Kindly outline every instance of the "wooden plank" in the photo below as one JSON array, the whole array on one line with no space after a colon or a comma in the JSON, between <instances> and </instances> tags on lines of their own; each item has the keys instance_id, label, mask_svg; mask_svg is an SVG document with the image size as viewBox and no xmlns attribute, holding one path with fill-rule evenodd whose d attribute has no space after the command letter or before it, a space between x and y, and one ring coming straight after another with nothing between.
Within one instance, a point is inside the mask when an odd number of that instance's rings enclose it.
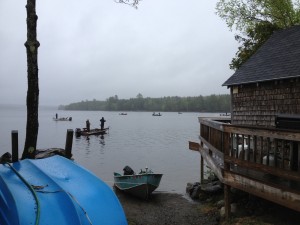
<instances>
[{"instance_id":1,"label":"wooden plank","mask_svg":"<svg viewBox=\"0 0 300 225\"><path fill-rule=\"evenodd\" d=\"M223 145L223 153L227 155L229 155L231 151L231 145L230 134L228 133L222 133Z\"/></svg>"},{"instance_id":2,"label":"wooden plank","mask_svg":"<svg viewBox=\"0 0 300 225\"><path fill-rule=\"evenodd\" d=\"M263 141L264 143L263 137L260 137L260 161L259 161L261 165L263 162L263 148L264 150L263 145Z\"/></svg>"},{"instance_id":3,"label":"wooden plank","mask_svg":"<svg viewBox=\"0 0 300 225\"><path fill-rule=\"evenodd\" d=\"M255 163L257 159L256 160L257 150L257 136L254 136L253 139L253 159Z\"/></svg>"},{"instance_id":4,"label":"wooden plank","mask_svg":"<svg viewBox=\"0 0 300 225\"><path fill-rule=\"evenodd\" d=\"M240 175L239 174L235 174L228 171L224 171L224 183L233 187L244 191L260 197L276 203L292 209L300 212L300 194L293 193L288 191L265 184L261 182L256 181Z\"/></svg>"},{"instance_id":5,"label":"wooden plank","mask_svg":"<svg viewBox=\"0 0 300 225\"><path fill-rule=\"evenodd\" d=\"M213 146L206 140L201 137L200 137L202 142L209 148L207 149L209 149L215 154L219 157L223 159L224 158L224 154L218 149Z\"/></svg>"},{"instance_id":6,"label":"wooden plank","mask_svg":"<svg viewBox=\"0 0 300 225\"><path fill-rule=\"evenodd\" d=\"M238 166L252 170L256 170L267 174L271 174L279 177L284 178L291 180L299 181L300 183L300 174L296 172L292 171L283 170L278 168L268 166L261 164L250 162L238 159L225 155L224 158L224 162L227 163L235 164Z\"/></svg>"},{"instance_id":7,"label":"wooden plank","mask_svg":"<svg viewBox=\"0 0 300 225\"><path fill-rule=\"evenodd\" d=\"M199 151L200 144L195 142L189 141L189 149L195 151Z\"/></svg>"},{"instance_id":8,"label":"wooden plank","mask_svg":"<svg viewBox=\"0 0 300 225\"><path fill-rule=\"evenodd\" d=\"M226 124L221 122L215 121L218 119L216 118L203 118L199 117L198 120L199 118L199 123L202 124L207 125L205 126L211 127L218 130L223 131L223 125Z\"/></svg>"},{"instance_id":9,"label":"wooden plank","mask_svg":"<svg viewBox=\"0 0 300 225\"><path fill-rule=\"evenodd\" d=\"M223 180L222 169L220 164L209 155L208 150L203 147L200 146L200 153L204 160L218 178L222 183Z\"/></svg>"},{"instance_id":10,"label":"wooden plank","mask_svg":"<svg viewBox=\"0 0 300 225\"><path fill-rule=\"evenodd\" d=\"M222 127L224 132L235 133L256 136L254 135L265 137L270 137L279 139L296 141L300 141L300 132L277 129L256 127L246 127L233 125L225 124Z\"/></svg>"},{"instance_id":11,"label":"wooden plank","mask_svg":"<svg viewBox=\"0 0 300 225\"><path fill-rule=\"evenodd\" d=\"M250 154L251 146L250 147L251 143L250 137L251 138L249 134L247 137L247 142L248 148L246 152L247 153L246 157L247 161L250 161Z\"/></svg>"},{"instance_id":12,"label":"wooden plank","mask_svg":"<svg viewBox=\"0 0 300 225\"><path fill-rule=\"evenodd\" d=\"M230 186L226 184L224 184L224 200L225 214L225 218L228 219L229 219L231 212L231 208L230 193Z\"/></svg>"}]
</instances>

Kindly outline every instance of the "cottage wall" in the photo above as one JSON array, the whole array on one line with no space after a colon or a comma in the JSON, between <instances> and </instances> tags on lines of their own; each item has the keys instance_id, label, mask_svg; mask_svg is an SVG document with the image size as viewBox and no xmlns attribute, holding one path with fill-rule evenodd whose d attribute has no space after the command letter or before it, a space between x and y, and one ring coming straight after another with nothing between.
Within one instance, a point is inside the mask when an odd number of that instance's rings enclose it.
<instances>
[{"instance_id":1,"label":"cottage wall","mask_svg":"<svg viewBox=\"0 0 300 225\"><path fill-rule=\"evenodd\" d=\"M289 79L287 80L265 82L254 84L250 84L235 86L231 87L232 112L232 123L240 125L249 125L269 127L275 127L275 115L280 114L300 114L300 80L296 79Z\"/></svg>"}]
</instances>

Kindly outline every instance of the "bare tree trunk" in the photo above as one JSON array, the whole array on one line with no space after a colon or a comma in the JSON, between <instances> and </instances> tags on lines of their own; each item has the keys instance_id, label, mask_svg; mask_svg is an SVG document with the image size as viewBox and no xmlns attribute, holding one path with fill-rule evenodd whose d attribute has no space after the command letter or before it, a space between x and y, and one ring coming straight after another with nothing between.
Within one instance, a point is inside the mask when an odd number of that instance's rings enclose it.
<instances>
[{"instance_id":1,"label":"bare tree trunk","mask_svg":"<svg viewBox=\"0 0 300 225\"><path fill-rule=\"evenodd\" d=\"M27 14L27 40L25 44L26 49L27 53L27 66L28 80L27 101L26 99L27 107L27 115L26 136L24 150L22 155L22 159L27 158L34 158L36 148L38 133L38 111L39 95L38 72L38 51L39 43L36 38L37 34L36 29L38 16L37 18L35 7L36 9L36 0L27 0L27 6L26 4Z\"/></svg>"}]
</instances>

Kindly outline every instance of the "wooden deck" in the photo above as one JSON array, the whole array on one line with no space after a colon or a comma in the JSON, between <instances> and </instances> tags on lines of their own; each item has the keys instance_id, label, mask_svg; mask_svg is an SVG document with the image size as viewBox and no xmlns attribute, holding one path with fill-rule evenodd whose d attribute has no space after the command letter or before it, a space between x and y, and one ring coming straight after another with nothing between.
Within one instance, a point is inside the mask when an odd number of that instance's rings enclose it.
<instances>
[{"instance_id":1,"label":"wooden deck","mask_svg":"<svg viewBox=\"0 0 300 225\"><path fill-rule=\"evenodd\" d=\"M268 200L300 212L300 132L292 130L288 130L272 128L267 128L244 126L239 126L230 124L230 119L218 118L199 118L200 128L200 143L190 142L188 147L192 150L199 151L201 155L201 180L203 180L203 175L204 161L224 184L225 211L227 218L230 212L229 195L230 187L236 188Z\"/></svg>"}]
</instances>

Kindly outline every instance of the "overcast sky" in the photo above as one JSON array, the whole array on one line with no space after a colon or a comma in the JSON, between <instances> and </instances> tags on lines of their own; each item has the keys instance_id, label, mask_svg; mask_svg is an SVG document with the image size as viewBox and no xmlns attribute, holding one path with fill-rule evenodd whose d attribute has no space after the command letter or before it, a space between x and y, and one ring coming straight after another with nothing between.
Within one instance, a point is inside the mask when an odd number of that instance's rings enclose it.
<instances>
[{"instance_id":1,"label":"overcast sky","mask_svg":"<svg viewBox=\"0 0 300 225\"><path fill-rule=\"evenodd\" d=\"M41 45L38 51L40 98L40 105L54 105L67 104L84 100L105 100L111 96L117 95L121 99L135 98L139 92L145 97L182 96L194 96L216 94L228 94L229 90L221 85L234 73L228 67L237 50L238 43L234 39L234 34L215 13L216 0L141 0L138 10L123 4L118 4L111 0L36 0L38 17L37 38ZM27 80L27 73L26 50L24 46L26 39L26 0L0 0L0 104L26 104Z\"/></svg>"}]
</instances>

